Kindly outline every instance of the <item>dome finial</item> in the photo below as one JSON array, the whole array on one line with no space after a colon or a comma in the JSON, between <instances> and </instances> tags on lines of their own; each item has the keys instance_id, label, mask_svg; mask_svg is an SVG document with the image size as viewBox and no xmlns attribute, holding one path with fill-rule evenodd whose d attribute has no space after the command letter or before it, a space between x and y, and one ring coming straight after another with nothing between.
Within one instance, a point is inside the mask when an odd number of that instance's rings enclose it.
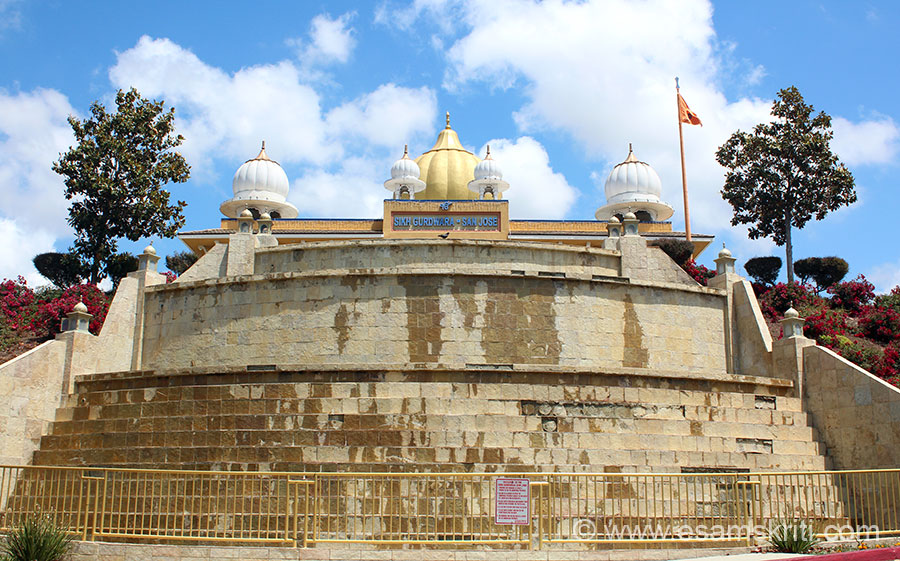
<instances>
[{"instance_id":1,"label":"dome finial","mask_svg":"<svg viewBox=\"0 0 900 561\"><path fill-rule=\"evenodd\" d=\"M406 144L405 143L404 148L403 158L408 159L408 144Z\"/></svg>"},{"instance_id":2,"label":"dome finial","mask_svg":"<svg viewBox=\"0 0 900 561\"><path fill-rule=\"evenodd\" d=\"M448 110L446 113L446 124L445 128L448 129L450 129L450 114Z\"/></svg>"},{"instance_id":3,"label":"dome finial","mask_svg":"<svg viewBox=\"0 0 900 561\"><path fill-rule=\"evenodd\" d=\"M487 145L486 150L486 154L485 159L491 159L490 145Z\"/></svg>"},{"instance_id":4,"label":"dome finial","mask_svg":"<svg viewBox=\"0 0 900 561\"><path fill-rule=\"evenodd\" d=\"M260 152L256 157L255 160L270 160L270 159L267 155L265 149L265 142L263 139Z\"/></svg>"},{"instance_id":5,"label":"dome finial","mask_svg":"<svg viewBox=\"0 0 900 561\"><path fill-rule=\"evenodd\" d=\"M629 143L629 152L627 157L623 163L632 163L639 162L639 161L636 157L633 152L632 143Z\"/></svg>"}]
</instances>

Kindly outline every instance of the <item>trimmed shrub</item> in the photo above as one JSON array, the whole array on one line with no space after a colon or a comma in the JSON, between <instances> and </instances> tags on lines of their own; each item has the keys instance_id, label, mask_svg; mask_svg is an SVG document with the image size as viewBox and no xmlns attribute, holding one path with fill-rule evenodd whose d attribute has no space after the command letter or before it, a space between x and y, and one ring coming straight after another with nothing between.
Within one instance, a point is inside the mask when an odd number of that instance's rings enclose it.
<instances>
[{"instance_id":1,"label":"trimmed shrub","mask_svg":"<svg viewBox=\"0 0 900 561\"><path fill-rule=\"evenodd\" d=\"M139 259L127 251L110 256L106 261L104 270L106 275L111 279L114 292L120 281L129 273L137 270L139 265Z\"/></svg>"},{"instance_id":2,"label":"trimmed shrub","mask_svg":"<svg viewBox=\"0 0 900 561\"><path fill-rule=\"evenodd\" d=\"M49 280L52 284L61 289L65 289L73 285L80 283L85 273L78 257L70 253L66 253L49 252L36 255L32 260L35 267L40 274Z\"/></svg>"},{"instance_id":3,"label":"trimmed shrub","mask_svg":"<svg viewBox=\"0 0 900 561\"><path fill-rule=\"evenodd\" d=\"M799 260L794 263L794 268L795 272L801 279L801 281L805 283L811 280L815 283L817 292L821 292L844 278L849 270L849 265L844 259L833 256L827 257L812 257Z\"/></svg>"},{"instance_id":4,"label":"trimmed shrub","mask_svg":"<svg viewBox=\"0 0 900 561\"><path fill-rule=\"evenodd\" d=\"M782 265L782 259L776 256L768 256L766 257L755 257L748 260L744 266L745 271L759 284L771 286L775 284Z\"/></svg>"},{"instance_id":5,"label":"trimmed shrub","mask_svg":"<svg viewBox=\"0 0 900 561\"><path fill-rule=\"evenodd\" d=\"M694 247L692 243L681 239L662 239L651 241L649 245L658 247L664 252L677 264L682 267L692 258Z\"/></svg>"}]
</instances>

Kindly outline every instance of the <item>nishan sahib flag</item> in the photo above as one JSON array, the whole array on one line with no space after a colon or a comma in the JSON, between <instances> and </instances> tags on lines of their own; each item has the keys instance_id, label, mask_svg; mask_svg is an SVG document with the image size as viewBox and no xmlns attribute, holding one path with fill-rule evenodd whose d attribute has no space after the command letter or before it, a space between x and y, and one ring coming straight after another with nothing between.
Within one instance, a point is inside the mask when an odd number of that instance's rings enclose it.
<instances>
[{"instance_id":1,"label":"nishan sahib flag","mask_svg":"<svg viewBox=\"0 0 900 561\"><path fill-rule=\"evenodd\" d=\"M678 102L680 122L695 125L702 125L702 122L696 113L692 112L679 92L678 97Z\"/></svg>"}]
</instances>

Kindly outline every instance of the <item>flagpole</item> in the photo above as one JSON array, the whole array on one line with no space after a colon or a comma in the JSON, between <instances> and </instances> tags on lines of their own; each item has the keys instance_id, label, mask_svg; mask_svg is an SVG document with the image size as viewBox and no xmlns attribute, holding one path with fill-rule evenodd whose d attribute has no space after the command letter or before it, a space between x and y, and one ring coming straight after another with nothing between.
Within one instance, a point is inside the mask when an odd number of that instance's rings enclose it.
<instances>
[{"instance_id":1,"label":"flagpole","mask_svg":"<svg viewBox=\"0 0 900 561\"><path fill-rule=\"evenodd\" d=\"M678 126L680 149L683 192L683 197L685 224L686 241L691 242L691 233L689 212L688 195L686 179L685 162L683 137L681 112L679 79L676 76L676 102L678 119Z\"/></svg>"}]
</instances>

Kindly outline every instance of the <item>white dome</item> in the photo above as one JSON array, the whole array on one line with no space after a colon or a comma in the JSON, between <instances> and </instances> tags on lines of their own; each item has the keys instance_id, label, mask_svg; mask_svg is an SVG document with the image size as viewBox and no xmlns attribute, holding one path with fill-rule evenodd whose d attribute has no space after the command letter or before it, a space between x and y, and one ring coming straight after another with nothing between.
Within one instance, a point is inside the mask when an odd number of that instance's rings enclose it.
<instances>
[{"instance_id":1,"label":"white dome","mask_svg":"<svg viewBox=\"0 0 900 561\"><path fill-rule=\"evenodd\" d=\"M264 146L257 157L246 162L239 167L233 178L233 190L235 198L246 199L259 199L277 202L284 202L289 189L289 182L286 174L278 163L268 158Z\"/></svg>"},{"instance_id":2,"label":"white dome","mask_svg":"<svg viewBox=\"0 0 900 561\"><path fill-rule=\"evenodd\" d=\"M638 160L630 150L627 159L613 169L607 179L605 186L605 193L608 205L625 202L660 202L661 188L661 181L654 169L648 164Z\"/></svg>"},{"instance_id":3,"label":"white dome","mask_svg":"<svg viewBox=\"0 0 900 561\"><path fill-rule=\"evenodd\" d=\"M417 163L408 157L408 151L406 146L405 148L403 157L394 163L391 168L391 179L407 179L411 178L416 179L420 179L420 169Z\"/></svg>"},{"instance_id":4,"label":"white dome","mask_svg":"<svg viewBox=\"0 0 900 561\"><path fill-rule=\"evenodd\" d=\"M476 180L487 179L502 179L503 175L501 168L497 162L490 157L490 148L488 145L487 149L487 153L484 160L483 160L476 165L474 171L474 177Z\"/></svg>"},{"instance_id":5,"label":"white dome","mask_svg":"<svg viewBox=\"0 0 900 561\"><path fill-rule=\"evenodd\" d=\"M648 164L637 159L629 146L629 152L626 160L613 168L608 177L605 184L606 204L598 209L595 215L598 220L608 220L613 216L627 212L639 213L646 212L652 221L662 221L671 217L674 212L670 206L660 201L661 189L661 181L654 169Z\"/></svg>"},{"instance_id":6,"label":"white dome","mask_svg":"<svg viewBox=\"0 0 900 561\"><path fill-rule=\"evenodd\" d=\"M232 219L240 216L243 210L250 208L256 209L258 213L270 213L277 212L277 218L295 218L298 214L296 207L286 201L289 188L289 181L287 175L278 163L268 157L265 151L265 141L261 150L257 156L241 165L235 173L232 184L234 196L220 205L221 212Z\"/></svg>"}]
</instances>

